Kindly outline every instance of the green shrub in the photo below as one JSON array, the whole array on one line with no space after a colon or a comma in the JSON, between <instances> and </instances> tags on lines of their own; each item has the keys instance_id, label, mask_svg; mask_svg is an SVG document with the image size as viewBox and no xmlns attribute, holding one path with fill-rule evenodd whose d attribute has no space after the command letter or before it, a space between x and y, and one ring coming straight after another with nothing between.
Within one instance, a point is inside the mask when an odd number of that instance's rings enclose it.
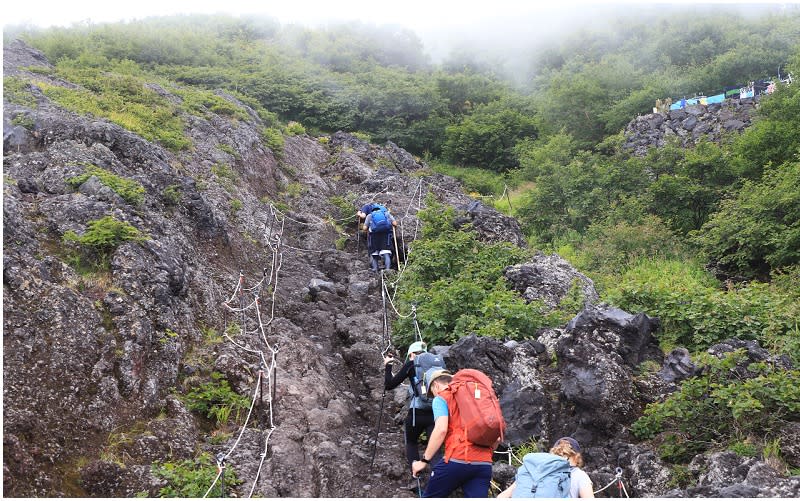
<instances>
[{"instance_id":1,"label":"green shrub","mask_svg":"<svg viewBox=\"0 0 800 501\"><path fill-rule=\"evenodd\" d=\"M230 202L231 214L235 215L240 211L243 205L242 201L238 199L232 199Z\"/></svg>"},{"instance_id":2,"label":"green shrub","mask_svg":"<svg viewBox=\"0 0 800 501\"><path fill-rule=\"evenodd\" d=\"M754 444L748 441L734 441L728 445L728 450L732 451L741 456L746 457L759 457L759 451L758 447Z\"/></svg>"},{"instance_id":3,"label":"green shrub","mask_svg":"<svg viewBox=\"0 0 800 501\"><path fill-rule=\"evenodd\" d=\"M334 218L342 224L345 225L354 223L356 220L356 196L352 193L348 193L345 195L335 195L328 198L329 203L335 207Z\"/></svg>"},{"instance_id":4,"label":"green shrub","mask_svg":"<svg viewBox=\"0 0 800 501\"><path fill-rule=\"evenodd\" d=\"M246 121L251 118L243 108L212 92L190 87L174 87L170 90L175 94L182 98L181 108L188 113L208 118L211 113L236 119Z\"/></svg>"},{"instance_id":5,"label":"green shrub","mask_svg":"<svg viewBox=\"0 0 800 501\"><path fill-rule=\"evenodd\" d=\"M522 339L532 337L540 327L556 325L563 321L563 312L545 313L544 307L537 303L528 304L515 292L511 290L503 276L505 266L519 263L527 257L527 252L507 243L486 243L479 240L474 232L468 229L456 230L453 225L456 214L452 208L446 208L429 198L428 207L418 215L423 221L422 236L415 241L414 248L398 288L397 303L407 311L412 303L417 305L417 319L424 338L430 343L451 343L466 335L475 334L503 339L508 338ZM411 319L399 318L393 331L400 334L396 340L402 343L410 342L415 331Z\"/></svg>"},{"instance_id":6,"label":"green shrub","mask_svg":"<svg viewBox=\"0 0 800 501\"><path fill-rule=\"evenodd\" d=\"M692 350L700 350L727 338L757 339L762 345L776 348L793 357L798 356L790 350L798 344L791 341L791 334L797 331L797 313L800 309L798 298L775 286L756 282L737 287L732 285L724 289L695 263L666 260L646 260L628 270L606 293L605 299L625 310L635 312L642 311L662 319L662 330L657 334L666 346L682 345Z\"/></svg>"},{"instance_id":7,"label":"green shrub","mask_svg":"<svg viewBox=\"0 0 800 501\"><path fill-rule=\"evenodd\" d=\"M632 432L639 438L650 439L661 433L663 442L660 447L662 457L673 462L684 462L690 460L693 455L708 449L715 443L734 442L735 437L752 433L756 435L773 435L779 432L786 423L800 418L800 370L785 370L776 368L767 363L750 364L747 370L753 373L753 377L744 379L734 368L747 357L740 349L719 359L707 354L698 357L699 364L705 367L703 374L685 381L678 392L671 394L664 402L649 404L644 413L632 426Z\"/></svg>"},{"instance_id":8,"label":"green shrub","mask_svg":"<svg viewBox=\"0 0 800 501\"><path fill-rule=\"evenodd\" d=\"M280 157L283 153L284 143L284 139L283 135L279 129L272 127L267 127L262 130L261 136L266 146L275 153L276 156Z\"/></svg>"},{"instance_id":9,"label":"green shrub","mask_svg":"<svg viewBox=\"0 0 800 501\"><path fill-rule=\"evenodd\" d=\"M81 236L70 230L63 235L64 242L75 243L88 250L96 260L92 263L95 267L108 267L109 255L122 243L128 241L143 241L149 238L127 222L120 221L111 216L106 216L100 219L89 221L87 230ZM78 256L76 265L87 265L83 257Z\"/></svg>"},{"instance_id":10,"label":"green shrub","mask_svg":"<svg viewBox=\"0 0 800 501\"><path fill-rule=\"evenodd\" d=\"M20 126L30 131L33 131L35 127L35 120L32 116L24 114L20 114L11 119L11 125Z\"/></svg>"},{"instance_id":11,"label":"green shrub","mask_svg":"<svg viewBox=\"0 0 800 501\"><path fill-rule=\"evenodd\" d=\"M191 142L184 134L184 123L173 104L153 90L146 86L144 81L135 76L105 72L95 69L74 67L77 63L67 60L59 63L58 72L59 76L84 87L75 89L52 85L45 82L36 82L47 97L68 110L104 118L151 141L157 141L167 148L175 152L190 148Z\"/></svg>"},{"instance_id":12,"label":"green shrub","mask_svg":"<svg viewBox=\"0 0 800 501\"><path fill-rule=\"evenodd\" d=\"M362 141L369 143L371 143L372 139L372 137L367 132L359 131L354 131L356 132L351 132L350 135Z\"/></svg>"},{"instance_id":13,"label":"green shrub","mask_svg":"<svg viewBox=\"0 0 800 501\"><path fill-rule=\"evenodd\" d=\"M232 414L234 422L238 422L242 411L249 409L250 403L247 397L238 394L232 390L228 382L221 373L214 372L211 376L212 381L201 384L197 387L191 389L183 398L189 410L200 413L210 419L214 419L218 426L226 425Z\"/></svg>"},{"instance_id":14,"label":"green shrub","mask_svg":"<svg viewBox=\"0 0 800 501\"><path fill-rule=\"evenodd\" d=\"M800 264L800 161L765 170L763 178L759 182L747 181L735 197L722 202L720 210L711 217L701 230L693 234L694 239L701 247L705 256L724 270L749 277L765 278L773 270Z\"/></svg>"},{"instance_id":15,"label":"green shrub","mask_svg":"<svg viewBox=\"0 0 800 501\"><path fill-rule=\"evenodd\" d=\"M211 167L211 171L221 185L229 192L233 190L234 186L238 179L237 173L229 165L222 163L217 163Z\"/></svg>"},{"instance_id":16,"label":"green shrub","mask_svg":"<svg viewBox=\"0 0 800 501\"><path fill-rule=\"evenodd\" d=\"M151 468L153 474L167 482L167 486L161 488L158 493L159 497L200 498L205 495L217 476L217 470L216 463L209 453L204 452L194 459L190 459L174 462L155 462ZM235 486L241 483L232 467L226 465L224 483L227 491L229 486ZM222 484L219 480L213 489L208 495L212 497L223 497L223 494L230 496L230 492L222 492Z\"/></svg>"},{"instance_id":17,"label":"green shrub","mask_svg":"<svg viewBox=\"0 0 800 501\"><path fill-rule=\"evenodd\" d=\"M107 170L93 165L88 165L83 174L67 179L67 183L71 186L76 189L90 178L94 176L104 185L108 187L126 201L132 205L137 206L141 204L144 200L145 189L140 183L118 176Z\"/></svg>"},{"instance_id":18,"label":"green shrub","mask_svg":"<svg viewBox=\"0 0 800 501\"><path fill-rule=\"evenodd\" d=\"M294 121L290 121L285 127L285 131L288 136L293 136L306 134L306 129L298 122Z\"/></svg>"},{"instance_id":19,"label":"green shrub","mask_svg":"<svg viewBox=\"0 0 800 501\"><path fill-rule=\"evenodd\" d=\"M241 156L238 151L235 150L235 148L227 144L221 143L217 145L218 149L232 156L237 160L241 160Z\"/></svg>"},{"instance_id":20,"label":"green shrub","mask_svg":"<svg viewBox=\"0 0 800 501\"><path fill-rule=\"evenodd\" d=\"M466 191L471 192L476 192L482 195L492 195L499 196L503 193L505 182L505 177L501 174L486 169L474 167L460 167L440 162L431 162L432 169L436 172L454 177L461 181Z\"/></svg>"},{"instance_id":21,"label":"green shrub","mask_svg":"<svg viewBox=\"0 0 800 501\"><path fill-rule=\"evenodd\" d=\"M181 200L182 196L182 190L180 185L173 184L166 187L163 191L162 196L164 201L166 205L171 206L175 206L179 204Z\"/></svg>"},{"instance_id":22,"label":"green shrub","mask_svg":"<svg viewBox=\"0 0 800 501\"><path fill-rule=\"evenodd\" d=\"M3 80L3 98L10 103L18 104L32 108L36 108L37 104L36 100L31 90L30 82L18 77L5 77Z\"/></svg>"}]
</instances>

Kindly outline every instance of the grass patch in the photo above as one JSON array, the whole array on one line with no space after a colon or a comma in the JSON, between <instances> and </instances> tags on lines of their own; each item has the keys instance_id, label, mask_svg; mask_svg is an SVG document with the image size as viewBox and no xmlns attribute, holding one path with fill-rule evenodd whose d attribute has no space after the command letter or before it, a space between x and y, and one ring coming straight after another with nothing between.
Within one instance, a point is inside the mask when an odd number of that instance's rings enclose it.
<instances>
[{"instance_id":1,"label":"grass patch","mask_svg":"<svg viewBox=\"0 0 800 501\"><path fill-rule=\"evenodd\" d=\"M505 176L496 172L474 167L461 167L438 161L432 161L429 164L433 171L453 177L460 181L466 191L485 196L490 195L497 197L501 195L507 182Z\"/></svg>"},{"instance_id":2,"label":"grass patch","mask_svg":"<svg viewBox=\"0 0 800 501\"><path fill-rule=\"evenodd\" d=\"M218 181L228 192L232 191L238 179L237 173L229 166L223 163L219 163L212 166L211 169L212 174L216 177Z\"/></svg>"},{"instance_id":3,"label":"grass patch","mask_svg":"<svg viewBox=\"0 0 800 501\"><path fill-rule=\"evenodd\" d=\"M58 76L83 86L75 89L62 87L41 81L35 83L48 98L63 107L74 112L107 119L116 124L139 135L147 140L156 142L175 152L187 149L191 146L191 141L184 133L184 123L178 112L179 108L147 86L143 80L133 75L105 72L92 68L81 68L71 67L69 63L58 64Z\"/></svg>"},{"instance_id":4,"label":"grass patch","mask_svg":"<svg viewBox=\"0 0 800 501\"><path fill-rule=\"evenodd\" d=\"M70 230L63 235L62 240L66 243L79 245L79 249L71 254L71 264L80 270L108 270L110 254L121 244L128 241L141 242L150 238L128 223L116 219L112 216L106 216L100 219L89 221L87 230L82 235L78 235L74 231Z\"/></svg>"},{"instance_id":5,"label":"grass patch","mask_svg":"<svg viewBox=\"0 0 800 501\"><path fill-rule=\"evenodd\" d=\"M17 104L33 108L37 107L36 99L32 92L30 83L28 81L18 77L5 77L3 80L3 98L10 103Z\"/></svg>"},{"instance_id":6,"label":"grass patch","mask_svg":"<svg viewBox=\"0 0 800 501\"><path fill-rule=\"evenodd\" d=\"M137 206L143 202L145 191L144 187L138 182L122 177L118 176L107 170L94 165L88 165L83 174L67 179L67 182L72 188L77 189L91 177L95 177L104 185L108 187L127 202L132 205Z\"/></svg>"}]
</instances>

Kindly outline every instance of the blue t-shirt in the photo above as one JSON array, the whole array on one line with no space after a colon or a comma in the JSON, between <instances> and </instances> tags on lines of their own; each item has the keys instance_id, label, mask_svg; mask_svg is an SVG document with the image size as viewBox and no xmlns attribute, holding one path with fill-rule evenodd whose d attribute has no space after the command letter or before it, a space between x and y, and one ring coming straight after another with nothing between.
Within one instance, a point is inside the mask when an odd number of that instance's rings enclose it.
<instances>
[{"instance_id":1,"label":"blue t-shirt","mask_svg":"<svg viewBox=\"0 0 800 501\"><path fill-rule=\"evenodd\" d=\"M432 403L432 407L434 418L434 422L440 417L446 416L449 417L449 409L446 401L442 397L436 396Z\"/></svg>"}]
</instances>

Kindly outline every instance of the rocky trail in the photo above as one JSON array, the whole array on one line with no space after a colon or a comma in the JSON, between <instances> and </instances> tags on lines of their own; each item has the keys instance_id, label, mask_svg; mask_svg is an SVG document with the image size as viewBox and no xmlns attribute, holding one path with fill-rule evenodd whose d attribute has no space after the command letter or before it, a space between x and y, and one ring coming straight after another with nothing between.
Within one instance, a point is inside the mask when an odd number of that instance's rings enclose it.
<instances>
[{"instance_id":1,"label":"rocky trail","mask_svg":"<svg viewBox=\"0 0 800 501\"><path fill-rule=\"evenodd\" d=\"M248 113L248 121L207 112L183 117L193 148L172 152L106 120L75 114L57 106L38 86L75 87L53 75L53 66L37 51L18 41L4 45L4 75L25 80L33 104L4 103L3 292L3 495L16 497L113 496L158 495L168 482L153 467L190 461L203 454L226 456L226 495L265 497L417 497L416 484L404 462L402 428L406 388L383 393L382 351L386 348L381 277L370 273L363 241L355 237L354 211L373 199L388 205L400 222L400 257L411 256L420 225L416 215L429 195L460 212L459 223L470 223L483 241L526 245L517 221L467 196L455 179L432 173L423 163L394 144L372 145L342 131L322 139L303 135L285 136L282 151L272 151L262 140L263 121L247 105L219 90L216 94ZM478 368L492 377L508 426L507 442L515 447L534 439L543 443L571 434L583 444L586 470L598 488L614 482L618 467L630 496L800 496L800 477L783 477L763 462L724 451L699 455L690 466L691 486L679 486L653 444L636 441L628 429L647 404L664 397L696 369L685 353L662 354L653 335L659 320L600 304L592 282L558 255L535 254L525 263L505 269L506 280L523 297L556 306L578 282L585 309L565 327L543 330L520 342L467 336L454 345L437 347L450 369ZM92 222L110 216L135 228L144 236L107 250L107 265L86 270L63 235L83 235ZM187 407L186 392L210 380L215 373L253 408L246 427L244 413L224 426ZM100 180L109 174L141 185L142 199L132 204ZM751 361L765 361L770 355L753 342L733 340L714 347L718 354L744 347ZM800 467L800 432L795 426L781 437L785 458ZM515 470L500 460L494 465L495 482L504 487ZM197 488L210 489L216 471L213 462L193 469L206 475ZM153 83L152 89L178 102L179 98ZM374 462L372 458L378 416L381 420ZM660 368L657 372L640 370L645 362ZM385 274L388 281L399 280L397 270ZM386 310L391 320L397 315L392 304ZM598 495L620 495L612 488ZM93 167L97 174L79 178ZM232 471L241 483L231 485Z\"/></svg>"}]
</instances>

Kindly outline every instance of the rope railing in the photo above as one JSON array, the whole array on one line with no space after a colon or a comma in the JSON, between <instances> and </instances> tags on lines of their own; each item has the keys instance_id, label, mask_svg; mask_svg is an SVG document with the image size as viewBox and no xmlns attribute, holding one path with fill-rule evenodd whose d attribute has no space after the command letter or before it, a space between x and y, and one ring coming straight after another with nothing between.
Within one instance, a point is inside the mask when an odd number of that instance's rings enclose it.
<instances>
[{"instance_id":1,"label":"rope railing","mask_svg":"<svg viewBox=\"0 0 800 501\"><path fill-rule=\"evenodd\" d=\"M221 303L225 311L239 317L238 337L242 340L234 339L228 328L226 315L223 336L233 346L245 353L258 356L261 366L247 415L232 446L223 454L217 456L217 475L203 497L207 497L221 481L224 498L225 462L239 446L251 420L256 401L260 402L259 406L260 412L259 426L263 443L260 461L248 497L252 497L255 490L268 454L269 440L276 428L274 417L275 377L277 373L277 355L279 347L270 343L267 331L271 326L275 318L276 297L279 277L283 263L282 238L287 218L273 206L270 206L270 216L264 225L264 239L271 255L271 266L263 268L261 279L251 287L245 287L244 271L240 271L236 285L230 297ZM268 290L269 309L262 311L262 294ZM252 347L246 340L254 337L264 344L262 348ZM265 382L267 387L267 394L265 398L264 391ZM269 318L265 321L264 316L268 311Z\"/></svg>"}]
</instances>

